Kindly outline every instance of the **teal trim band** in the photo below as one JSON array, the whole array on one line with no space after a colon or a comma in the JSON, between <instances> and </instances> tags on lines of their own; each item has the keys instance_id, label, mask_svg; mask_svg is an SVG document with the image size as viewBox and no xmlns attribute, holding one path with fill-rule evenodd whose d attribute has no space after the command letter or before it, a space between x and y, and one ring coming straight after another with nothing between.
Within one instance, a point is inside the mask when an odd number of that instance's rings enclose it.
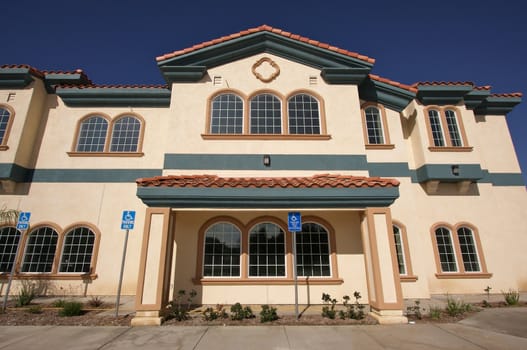
<instances>
[{"instance_id":1,"label":"teal trim band","mask_svg":"<svg viewBox=\"0 0 527 350\"><path fill-rule=\"evenodd\" d=\"M321 74L321 75L325 81L331 84L354 84L356 85L363 81L367 76L371 70L368 68L323 68Z\"/></svg>"},{"instance_id":2,"label":"teal trim band","mask_svg":"<svg viewBox=\"0 0 527 350\"><path fill-rule=\"evenodd\" d=\"M475 115L505 115L513 110L515 106L522 102L521 97L509 97L493 96L489 96L476 108L474 110Z\"/></svg>"},{"instance_id":3,"label":"teal trim band","mask_svg":"<svg viewBox=\"0 0 527 350\"><path fill-rule=\"evenodd\" d=\"M24 68L0 68L0 87L5 88L21 88L25 87L31 83L33 79L30 68Z\"/></svg>"},{"instance_id":4,"label":"teal trim band","mask_svg":"<svg viewBox=\"0 0 527 350\"><path fill-rule=\"evenodd\" d=\"M19 183L26 182L30 182L31 178L32 170L26 168L14 163L0 163L0 179L6 179L14 181Z\"/></svg>"},{"instance_id":5,"label":"teal trim band","mask_svg":"<svg viewBox=\"0 0 527 350\"><path fill-rule=\"evenodd\" d=\"M485 183L490 183L494 186L525 186L526 184L524 177L521 173L513 174L515 173L490 173L486 170L483 170L484 177L478 182Z\"/></svg>"},{"instance_id":6,"label":"teal trim band","mask_svg":"<svg viewBox=\"0 0 527 350\"><path fill-rule=\"evenodd\" d=\"M130 106L135 107L169 107L170 103L171 91L167 88L109 88L80 88L70 87L68 88L57 88L56 92L62 99L66 105L76 107L106 107L122 106L126 107Z\"/></svg>"},{"instance_id":7,"label":"teal trim band","mask_svg":"<svg viewBox=\"0 0 527 350\"><path fill-rule=\"evenodd\" d=\"M483 178L484 176L483 172L479 164L426 164L416 170L417 178L418 182L424 182L432 180L436 180L444 182L476 181Z\"/></svg>"},{"instance_id":8,"label":"teal trim band","mask_svg":"<svg viewBox=\"0 0 527 350\"><path fill-rule=\"evenodd\" d=\"M402 162L398 163L394 162L395 163L368 163L367 167L368 167L369 176L376 177L410 177L412 180L412 182L418 182L416 172L417 171L409 169L408 164Z\"/></svg>"},{"instance_id":9,"label":"teal trim band","mask_svg":"<svg viewBox=\"0 0 527 350\"><path fill-rule=\"evenodd\" d=\"M368 170L367 165L366 155L296 155L270 154L270 166L263 166L263 155L225 154L165 154L164 169L180 169L184 170L188 169L207 170L318 170L322 171L335 170Z\"/></svg>"},{"instance_id":10,"label":"teal trim band","mask_svg":"<svg viewBox=\"0 0 527 350\"><path fill-rule=\"evenodd\" d=\"M205 75L207 71L207 67L203 66L161 66L160 69L161 70L166 82L170 84L173 82L199 82Z\"/></svg>"},{"instance_id":11,"label":"teal trim band","mask_svg":"<svg viewBox=\"0 0 527 350\"><path fill-rule=\"evenodd\" d=\"M103 182L114 183L135 182L137 178L159 176L162 174L162 170L152 169L34 169L32 178L33 182L45 182L84 183L101 183Z\"/></svg>"},{"instance_id":12,"label":"teal trim band","mask_svg":"<svg viewBox=\"0 0 527 350\"><path fill-rule=\"evenodd\" d=\"M147 205L153 207L194 208L296 208L345 208L386 207L391 205L399 196L398 187L370 188L279 188L182 188L160 187L139 187L136 195Z\"/></svg>"},{"instance_id":13,"label":"teal trim band","mask_svg":"<svg viewBox=\"0 0 527 350\"><path fill-rule=\"evenodd\" d=\"M456 104L461 101L462 101L464 96L473 90L473 84L468 84L466 85L443 85L435 86L419 85L418 88L417 98L425 105L438 104Z\"/></svg>"},{"instance_id":14,"label":"teal trim band","mask_svg":"<svg viewBox=\"0 0 527 350\"><path fill-rule=\"evenodd\" d=\"M362 100L369 101L376 101L395 111L400 112L415 98L415 94L409 91L385 83L370 79L366 79L359 87L359 96Z\"/></svg>"}]
</instances>

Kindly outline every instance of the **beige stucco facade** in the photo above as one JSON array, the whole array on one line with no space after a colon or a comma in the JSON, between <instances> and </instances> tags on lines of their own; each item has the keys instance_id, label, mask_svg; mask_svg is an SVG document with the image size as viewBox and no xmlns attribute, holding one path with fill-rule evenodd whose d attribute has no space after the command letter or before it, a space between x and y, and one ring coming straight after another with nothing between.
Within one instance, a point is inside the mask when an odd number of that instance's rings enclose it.
<instances>
[{"instance_id":1,"label":"beige stucco facade","mask_svg":"<svg viewBox=\"0 0 527 350\"><path fill-rule=\"evenodd\" d=\"M159 324L161 308L180 290L196 290L199 304L293 304L294 299L292 235L287 229L288 213L294 211L326 230L329 243L329 275L299 278L299 303L320 304L322 292L339 299L358 290L380 320L401 322L403 298L424 298L443 293L481 293L487 285L494 291L513 289L527 291L527 266L524 252L527 223L527 194L506 122L506 109L518 101L518 95L482 97L483 107L468 104L468 95L486 90L465 84L465 96L453 91L454 84L405 85L367 74L359 78L345 76L355 68L371 69L371 60L308 43L298 46L295 39L280 37L264 28L250 35L270 35L284 51L242 52L237 59L225 60L212 55L203 64L179 62L180 53L158 60L169 85L159 88L75 87L75 73L65 73L52 82L51 74L23 66L2 66L0 74L0 107L11 113L0 153L1 207L32 213L30 230L24 232L16 262L15 287L23 279L40 279L49 284L49 293L108 295L116 294L125 232L120 229L122 210L136 210L135 228L130 232L121 294L136 295L137 324ZM135 152L111 152L107 135L103 152L79 152L77 148L82 123L91 116L100 116L108 122L110 132L122 116L134 116L141 126ZM205 236L215 222L229 222L241 230L240 275L209 278L204 272ZM250 260L249 233L256 224L270 222L282 228L285 238L284 276L251 278L247 267ZM289 183L281 190L269 189L278 200L265 203L254 191L256 179L285 178L302 183L319 174L336 174L365 183L361 197L349 189L350 202L342 202L339 183L315 190L292 191ZM41 227L52 227L58 236L51 272L22 272L30 233ZM88 227L94 234L89 272L60 273L66 237L74 227ZM212 100L223 93L236 95L243 101L243 132L236 134L211 133ZM282 131L278 134L255 134L250 131L250 100L260 94L274 95L280 103ZM311 134L289 134L287 112L289 98L302 93L317 100L319 132ZM181 175L196 176L215 175L221 178L245 178L247 183L230 189L196 185L204 190L185 198L176 186L162 182ZM444 128L445 147L435 146L427 111L433 109L454 111L462 144L456 146ZM385 142L370 145L364 107L373 105L384 117L381 128ZM443 227L450 231L452 254L438 254L436 230ZM206 68L203 76L191 79L168 75L186 65ZM340 82L326 74L323 64L332 65L349 65ZM3 295L9 268L8 245L4 242L1 278ZM469 228L473 240L464 247L457 239L456 229ZM163 103L134 100L135 93L158 94ZM229 41L206 46L220 57ZM135 179L158 177L161 184L136 185ZM444 271L443 259L454 259L455 271ZM372 185L377 177L398 180L388 185ZM15 73L30 80L20 86L11 81ZM204 48L181 54L191 62ZM401 242L397 246L392 225L401 229ZM270 165L262 165L264 154L270 156ZM465 260L476 259L477 267ZM92 90L101 94L91 98Z\"/></svg>"}]
</instances>

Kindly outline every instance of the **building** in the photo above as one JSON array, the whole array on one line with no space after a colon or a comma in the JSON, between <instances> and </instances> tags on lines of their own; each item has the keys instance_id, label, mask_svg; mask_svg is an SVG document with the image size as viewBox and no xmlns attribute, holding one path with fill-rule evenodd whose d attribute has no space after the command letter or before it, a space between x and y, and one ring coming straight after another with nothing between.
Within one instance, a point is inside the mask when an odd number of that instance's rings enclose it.
<instances>
[{"instance_id":1,"label":"building","mask_svg":"<svg viewBox=\"0 0 527 350\"><path fill-rule=\"evenodd\" d=\"M204 304L294 304L293 234L288 231L288 212L301 212L302 231L296 234L297 267L300 303L320 304L322 292L338 298L358 290L381 322L403 322L403 299L446 293L481 293L487 285L495 291L514 289L527 290L527 266L525 262L527 193L504 116L522 100L519 93L493 94L488 86L477 86L469 82L425 82L406 85L370 73L375 59L267 26L261 26L158 57L157 62L167 86L102 86L94 84L81 70L69 72L42 71L25 65L7 65L0 67L0 152L1 206L32 213L30 228L22 234L13 227L4 225L0 232L1 271L4 283L16 260L15 282L26 279L46 281L49 291L100 295L116 293L125 233L120 227L123 210L136 210L135 228L130 233L122 294L136 294L136 324L159 324L159 310L181 289L198 291L197 300ZM17 257L14 252L19 239L21 248Z\"/></svg>"}]
</instances>

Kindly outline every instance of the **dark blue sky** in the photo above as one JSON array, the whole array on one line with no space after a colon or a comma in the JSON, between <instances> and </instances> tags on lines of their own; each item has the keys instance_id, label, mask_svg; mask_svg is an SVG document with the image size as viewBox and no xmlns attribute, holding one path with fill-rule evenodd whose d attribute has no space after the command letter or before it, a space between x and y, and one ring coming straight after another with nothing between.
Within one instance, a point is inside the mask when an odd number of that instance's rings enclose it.
<instances>
[{"instance_id":1,"label":"dark blue sky","mask_svg":"<svg viewBox=\"0 0 527 350\"><path fill-rule=\"evenodd\" d=\"M398 1L354 1L350 0L324 1L214 1L208 0L183 2L175 0L139 1L106 0L78 1L73 0L43 1L17 0L2 8L3 37L0 64L28 64L43 70L62 70L83 69L96 84L151 84L164 83L155 63L155 57L205 41L265 24L375 58L376 62L372 73L407 84L419 81L471 81L478 85L492 85L492 93L527 92L527 71L525 64L527 57L527 4L520 0L499 2L486 0ZM527 101L516 107L507 118L518 156L525 175L527 167Z\"/></svg>"}]
</instances>

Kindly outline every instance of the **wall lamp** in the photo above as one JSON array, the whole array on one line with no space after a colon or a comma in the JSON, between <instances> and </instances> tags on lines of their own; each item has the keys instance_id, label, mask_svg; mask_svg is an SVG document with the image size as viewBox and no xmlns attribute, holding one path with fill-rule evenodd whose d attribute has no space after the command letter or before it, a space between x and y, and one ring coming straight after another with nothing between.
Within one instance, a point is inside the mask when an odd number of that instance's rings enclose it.
<instances>
[{"instance_id":1,"label":"wall lamp","mask_svg":"<svg viewBox=\"0 0 527 350\"><path fill-rule=\"evenodd\" d=\"M271 160L270 155L264 155L263 158L263 165L267 167L269 167L271 164Z\"/></svg>"},{"instance_id":2,"label":"wall lamp","mask_svg":"<svg viewBox=\"0 0 527 350\"><path fill-rule=\"evenodd\" d=\"M451 168L452 175L457 176L459 176L460 172L459 165L452 165Z\"/></svg>"}]
</instances>

